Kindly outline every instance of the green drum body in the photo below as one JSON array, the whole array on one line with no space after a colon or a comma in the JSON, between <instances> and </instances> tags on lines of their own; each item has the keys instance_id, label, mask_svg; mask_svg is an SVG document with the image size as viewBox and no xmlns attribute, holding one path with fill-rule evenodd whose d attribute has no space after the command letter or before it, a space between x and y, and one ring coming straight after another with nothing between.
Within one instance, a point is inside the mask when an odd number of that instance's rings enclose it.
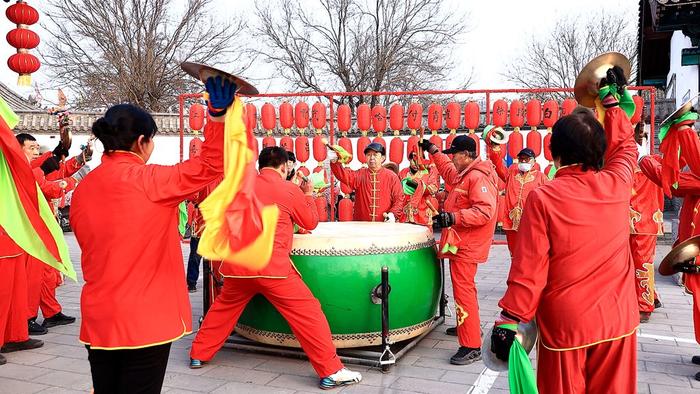
<instances>
[{"instance_id":1,"label":"green drum body","mask_svg":"<svg viewBox=\"0 0 700 394\"><path fill-rule=\"evenodd\" d=\"M390 290L389 299L389 318L390 340L394 342L405 340L419 335L432 328L437 311L441 292L441 272L435 249L435 242L432 232L426 227L408 224L359 222L334 222L321 224L311 234L295 235L291 258L304 281L320 303L330 327L334 344L338 348L373 346L381 344L381 305L372 301L372 293L375 287L381 283L381 269L388 266ZM248 304L236 327L236 332L245 337L262 343L293 347L301 347L283 317L263 296L257 295Z\"/></svg>"}]
</instances>

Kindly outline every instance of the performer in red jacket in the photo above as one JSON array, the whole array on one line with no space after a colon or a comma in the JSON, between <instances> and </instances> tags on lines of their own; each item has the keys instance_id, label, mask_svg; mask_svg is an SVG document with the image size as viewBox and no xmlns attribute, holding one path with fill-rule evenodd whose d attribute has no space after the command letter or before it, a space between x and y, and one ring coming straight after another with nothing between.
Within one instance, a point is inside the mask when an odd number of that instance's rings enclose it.
<instances>
[{"instance_id":1,"label":"performer in red jacket","mask_svg":"<svg viewBox=\"0 0 700 394\"><path fill-rule=\"evenodd\" d=\"M498 176L505 184L504 214L502 220L503 231L505 231L509 250L512 258L517 241L517 233L527 197L531 191L546 183L546 176L543 174L535 160L535 152L528 148L523 149L517 154L518 161L507 168L497 152L490 147L488 151L489 159L494 163Z\"/></svg>"},{"instance_id":2,"label":"performer in red jacket","mask_svg":"<svg viewBox=\"0 0 700 394\"><path fill-rule=\"evenodd\" d=\"M266 147L259 155L260 172L255 183L255 194L264 205L276 204L280 211L276 227L273 251L267 267L255 271L248 268L230 264L223 264L220 270L225 279L222 291L209 310L192 344L190 368L201 368L203 362L211 360L232 332L244 308L254 295L261 294L284 316L320 378L320 387L326 389L356 383L361 380L361 375L344 368L336 353L328 323L318 301L302 280L289 258L292 246L294 224L309 230L316 228L319 220L312 193L313 185L309 182L304 182L299 186L287 181L287 153L282 147Z\"/></svg>"},{"instance_id":3,"label":"performer in red jacket","mask_svg":"<svg viewBox=\"0 0 700 394\"><path fill-rule=\"evenodd\" d=\"M171 343L192 331L191 310L186 286L178 228L178 204L223 174L223 145L224 113L233 101L236 84L218 76L209 78L206 83L210 118L204 129L205 138L200 156L172 166L146 165L154 148L153 140L157 127L151 115L136 106L125 104L113 106L92 127L93 134L102 142L105 150L101 164L83 179L73 194L70 216L72 226L82 253L82 269L85 281L81 297L81 324L80 341L86 344L95 392L160 392L164 377Z\"/></svg>"},{"instance_id":4,"label":"performer in red jacket","mask_svg":"<svg viewBox=\"0 0 700 394\"><path fill-rule=\"evenodd\" d=\"M385 149L381 144L371 143L366 147L364 152L367 158L367 168L356 170L345 168L337 160L337 154L329 149L328 156L331 161L330 167L333 174L339 181L345 184L355 191L355 199L353 221L384 221L392 217L394 222L400 218L403 207L403 192L398 176L392 171L382 167L385 157Z\"/></svg>"},{"instance_id":5,"label":"performer in red jacket","mask_svg":"<svg viewBox=\"0 0 700 394\"><path fill-rule=\"evenodd\" d=\"M635 267L636 286L640 317L640 323L648 322L650 315L654 310L654 304L656 296L654 274L654 260L656 248L657 237L663 234L663 194L661 188L653 183L648 177L643 174L640 168L636 165L630 203L630 247ZM643 123L639 123L635 129L635 142L641 147L645 136Z\"/></svg>"},{"instance_id":6,"label":"performer in red jacket","mask_svg":"<svg viewBox=\"0 0 700 394\"><path fill-rule=\"evenodd\" d=\"M630 393L636 391L636 329L639 323L632 258L629 249L629 200L637 154L632 127L626 114L614 101L604 100L610 107L605 114L604 129L591 112L584 110L562 118L554 125L551 142L552 155L558 168L555 179L531 192L526 204L519 231L520 241L517 245L507 283L508 287L499 305L503 310L493 330L492 349L500 359L506 361L516 332L498 326L509 323L527 322L536 317L540 335L538 349L537 385L540 393ZM608 80L624 87L624 75L620 69Z\"/></svg>"},{"instance_id":7,"label":"performer in red jacket","mask_svg":"<svg viewBox=\"0 0 700 394\"><path fill-rule=\"evenodd\" d=\"M404 194L404 206L402 215L400 220L404 222L418 224L426 226L432 230L432 219L439 211L439 205L435 195L439 188L439 175L434 165L429 165L419 158L417 150L409 154L409 166L404 174L401 178L401 182Z\"/></svg>"},{"instance_id":8,"label":"performer in red jacket","mask_svg":"<svg viewBox=\"0 0 700 394\"><path fill-rule=\"evenodd\" d=\"M421 140L420 147L430 153L440 175L453 189L448 195L443 211L435 218L442 229L440 245L441 256L450 260L450 269L453 286L457 324L456 331L460 346L457 352L450 360L451 364L465 365L481 359L481 331L476 287L474 282L478 264L487 261L496 223L497 176L490 161L480 159L477 154L475 141L466 135L460 135L454 139L450 148L440 153L437 147L427 140ZM452 160L447 156L452 153Z\"/></svg>"}]
</instances>

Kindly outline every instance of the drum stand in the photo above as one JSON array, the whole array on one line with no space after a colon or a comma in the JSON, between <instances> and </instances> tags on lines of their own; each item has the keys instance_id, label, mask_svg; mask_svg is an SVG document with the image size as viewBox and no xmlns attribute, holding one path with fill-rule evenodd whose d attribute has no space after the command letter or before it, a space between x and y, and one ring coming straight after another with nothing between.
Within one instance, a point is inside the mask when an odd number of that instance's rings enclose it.
<instances>
[{"instance_id":1,"label":"drum stand","mask_svg":"<svg viewBox=\"0 0 700 394\"><path fill-rule=\"evenodd\" d=\"M405 355L435 328L444 322L447 305L447 296L445 292L445 279L444 260L440 259L441 293L437 315L433 317L428 329L419 336L400 342L392 342L389 333L389 295L391 288L389 281L389 272L386 266L382 267L381 276L381 283L376 286L370 294L373 302L381 305L382 337L382 345L359 348L341 348L337 349L338 356L344 363L361 365L380 368L382 372L389 372L391 368L399 359ZM302 359L308 359L302 349L269 345L250 340L232 332L224 346L235 349L258 353ZM203 312L205 316L213 300L214 286L221 286L224 284L214 273L208 260L203 260ZM203 315L200 319L200 326L204 317Z\"/></svg>"}]
</instances>

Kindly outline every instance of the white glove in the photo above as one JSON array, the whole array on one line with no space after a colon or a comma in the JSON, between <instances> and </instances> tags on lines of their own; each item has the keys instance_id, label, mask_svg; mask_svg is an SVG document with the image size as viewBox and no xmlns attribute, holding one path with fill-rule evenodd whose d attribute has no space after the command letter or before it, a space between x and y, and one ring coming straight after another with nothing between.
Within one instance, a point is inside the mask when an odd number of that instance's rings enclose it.
<instances>
[{"instance_id":1,"label":"white glove","mask_svg":"<svg viewBox=\"0 0 700 394\"><path fill-rule=\"evenodd\" d=\"M384 213L384 221L388 223L395 223L396 221L395 215L392 213Z\"/></svg>"},{"instance_id":2,"label":"white glove","mask_svg":"<svg viewBox=\"0 0 700 394\"><path fill-rule=\"evenodd\" d=\"M330 148L327 155L327 159L332 162L336 162L338 159L338 155L334 150L330 150Z\"/></svg>"},{"instance_id":3,"label":"white glove","mask_svg":"<svg viewBox=\"0 0 700 394\"><path fill-rule=\"evenodd\" d=\"M80 181L89 173L91 169L88 165L85 165L82 167L75 173L71 176L77 181Z\"/></svg>"}]
</instances>

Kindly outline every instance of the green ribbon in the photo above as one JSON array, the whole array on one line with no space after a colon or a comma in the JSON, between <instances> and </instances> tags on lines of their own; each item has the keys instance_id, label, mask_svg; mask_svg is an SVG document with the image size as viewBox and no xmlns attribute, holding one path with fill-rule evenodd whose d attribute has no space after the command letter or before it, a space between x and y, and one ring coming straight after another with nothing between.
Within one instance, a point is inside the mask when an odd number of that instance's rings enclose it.
<instances>
[{"instance_id":1,"label":"green ribbon","mask_svg":"<svg viewBox=\"0 0 700 394\"><path fill-rule=\"evenodd\" d=\"M557 172L558 168L554 165L552 165L547 175L548 179L552 180L553 178L554 180L555 175Z\"/></svg>"},{"instance_id":2,"label":"green ribbon","mask_svg":"<svg viewBox=\"0 0 700 394\"><path fill-rule=\"evenodd\" d=\"M508 365L508 376L510 392L513 394L538 394L535 375L529 358L521 343L517 339L513 341L509 354ZM502 324L497 327L507 329L517 332L518 328L517 324Z\"/></svg>"},{"instance_id":3,"label":"green ribbon","mask_svg":"<svg viewBox=\"0 0 700 394\"><path fill-rule=\"evenodd\" d=\"M178 209L179 213L178 228L180 235L184 237L184 236L186 232L187 218L187 207L185 202L184 201L179 204Z\"/></svg>"},{"instance_id":4,"label":"green ribbon","mask_svg":"<svg viewBox=\"0 0 700 394\"><path fill-rule=\"evenodd\" d=\"M697 120L699 116L697 112L689 111L679 117L664 124L660 126L660 131L658 135L660 141L663 141L671 127L676 124L686 121L691 120Z\"/></svg>"},{"instance_id":5,"label":"green ribbon","mask_svg":"<svg viewBox=\"0 0 700 394\"><path fill-rule=\"evenodd\" d=\"M19 117L10 107L5 100L0 97L0 115L6 122L10 129L13 129L19 122Z\"/></svg>"},{"instance_id":6,"label":"green ribbon","mask_svg":"<svg viewBox=\"0 0 700 394\"><path fill-rule=\"evenodd\" d=\"M449 243L445 243L441 251L442 254L445 254L449 252L449 253L456 254L458 250L458 247L454 245L450 245Z\"/></svg>"},{"instance_id":7,"label":"green ribbon","mask_svg":"<svg viewBox=\"0 0 700 394\"><path fill-rule=\"evenodd\" d=\"M408 184L410 177L407 177L401 180L404 194L413 196L412 195L416 192L416 188L409 185ZM423 170L416 173L418 174L422 174L424 175L428 173L428 170Z\"/></svg>"},{"instance_id":8,"label":"green ribbon","mask_svg":"<svg viewBox=\"0 0 700 394\"><path fill-rule=\"evenodd\" d=\"M618 85L613 83L602 87L599 91L599 97L602 102L605 97L610 94L617 100L621 109L627 114L628 118L631 118L634 114L636 106L632 97L628 90L625 88L623 88L623 92L621 96L618 91Z\"/></svg>"},{"instance_id":9,"label":"green ribbon","mask_svg":"<svg viewBox=\"0 0 700 394\"><path fill-rule=\"evenodd\" d=\"M314 190L320 190L330 185L325 181L325 174L324 176L325 171L321 171L310 174L308 177L309 181L312 183Z\"/></svg>"}]
</instances>

